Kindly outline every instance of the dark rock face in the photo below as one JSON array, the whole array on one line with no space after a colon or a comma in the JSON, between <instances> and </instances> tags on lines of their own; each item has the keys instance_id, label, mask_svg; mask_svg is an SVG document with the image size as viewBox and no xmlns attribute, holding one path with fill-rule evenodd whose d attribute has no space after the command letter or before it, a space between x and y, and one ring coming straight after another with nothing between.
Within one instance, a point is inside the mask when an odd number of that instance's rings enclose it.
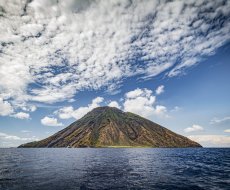
<instances>
[{"instance_id":1,"label":"dark rock face","mask_svg":"<svg viewBox=\"0 0 230 190\"><path fill-rule=\"evenodd\" d=\"M132 113L128 112L124 112L116 108L106 107L98 107L88 113L83 117L66 128L47 138L43 140L29 143L18 146L21 147L88 147L201 147L201 145L185 137L175 133L151 121Z\"/></svg>"}]
</instances>

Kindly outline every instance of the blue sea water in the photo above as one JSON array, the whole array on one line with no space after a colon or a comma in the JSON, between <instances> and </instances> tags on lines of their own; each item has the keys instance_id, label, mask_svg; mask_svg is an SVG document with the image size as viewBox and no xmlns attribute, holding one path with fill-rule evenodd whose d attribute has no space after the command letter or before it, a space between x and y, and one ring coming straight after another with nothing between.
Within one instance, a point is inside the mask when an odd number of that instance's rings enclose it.
<instances>
[{"instance_id":1,"label":"blue sea water","mask_svg":"<svg viewBox=\"0 0 230 190\"><path fill-rule=\"evenodd\" d=\"M7 149L0 149L0 190L51 190L100 189L167 189L171 190L178 189L192 189L197 190L202 189L207 190L226 189L230 190L230 149L202 148L173 149L171 148L116 148L88 148L74 149L56 148L22 149L11 148Z\"/></svg>"}]
</instances>

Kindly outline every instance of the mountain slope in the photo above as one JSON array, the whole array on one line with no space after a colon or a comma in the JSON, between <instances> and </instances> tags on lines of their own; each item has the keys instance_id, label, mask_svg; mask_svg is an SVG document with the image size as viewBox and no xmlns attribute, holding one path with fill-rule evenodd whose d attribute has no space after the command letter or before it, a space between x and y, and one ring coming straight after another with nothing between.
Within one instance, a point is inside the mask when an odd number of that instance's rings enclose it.
<instances>
[{"instance_id":1,"label":"mountain slope","mask_svg":"<svg viewBox=\"0 0 230 190\"><path fill-rule=\"evenodd\" d=\"M98 107L88 113L83 117L66 128L47 138L43 140L35 142L24 144L18 147L202 147L199 144L183 136L177 134L151 121L132 113L128 112L124 112L116 108L106 107Z\"/></svg>"}]
</instances>

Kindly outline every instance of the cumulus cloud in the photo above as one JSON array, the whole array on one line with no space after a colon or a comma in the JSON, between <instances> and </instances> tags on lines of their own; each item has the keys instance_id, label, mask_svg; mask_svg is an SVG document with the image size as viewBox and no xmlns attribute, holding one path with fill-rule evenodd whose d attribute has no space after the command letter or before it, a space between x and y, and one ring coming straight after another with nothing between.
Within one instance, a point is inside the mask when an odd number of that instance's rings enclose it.
<instances>
[{"instance_id":1,"label":"cumulus cloud","mask_svg":"<svg viewBox=\"0 0 230 190\"><path fill-rule=\"evenodd\" d=\"M167 108L164 106L160 105L156 105L155 110L155 114L160 116L164 116L168 117L167 112Z\"/></svg>"},{"instance_id":2,"label":"cumulus cloud","mask_svg":"<svg viewBox=\"0 0 230 190\"><path fill-rule=\"evenodd\" d=\"M25 105L27 106L20 108L24 111L32 112L36 111L37 107L34 105Z\"/></svg>"},{"instance_id":3,"label":"cumulus cloud","mask_svg":"<svg viewBox=\"0 0 230 190\"><path fill-rule=\"evenodd\" d=\"M230 136L220 135L192 135L194 136L189 136L187 137L205 146L209 146L210 147L214 146L215 148L215 146L222 147L230 147Z\"/></svg>"},{"instance_id":4,"label":"cumulus cloud","mask_svg":"<svg viewBox=\"0 0 230 190\"><path fill-rule=\"evenodd\" d=\"M45 117L41 119L41 123L46 126L63 126L63 124L58 122L58 120L57 119L52 117L46 117L48 116Z\"/></svg>"},{"instance_id":5,"label":"cumulus cloud","mask_svg":"<svg viewBox=\"0 0 230 190\"><path fill-rule=\"evenodd\" d=\"M139 97L140 96L145 96L150 97L152 93L152 91L147 89L141 90L143 89L138 88L132 91L128 92L125 94L126 98L130 99Z\"/></svg>"},{"instance_id":6,"label":"cumulus cloud","mask_svg":"<svg viewBox=\"0 0 230 190\"><path fill-rule=\"evenodd\" d=\"M62 108L57 111L55 111L55 115L56 113L60 119L68 119L72 117L73 117L74 109L72 106L67 106L69 107L64 107Z\"/></svg>"},{"instance_id":7,"label":"cumulus cloud","mask_svg":"<svg viewBox=\"0 0 230 190\"><path fill-rule=\"evenodd\" d=\"M164 91L164 87L165 86L161 85L156 89L156 94L159 95L163 93Z\"/></svg>"},{"instance_id":8,"label":"cumulus cloud","mask_svg":"<svg viewBox=\"0 0 230 190\"><path fill-rule=\"evenodd\" d=\"M165 106L159 105L155 105L156 98L151 90L144 88L146 89L140 89L138 88L134 90L126 93L124 103L123 102L124 111L132 112L148 118L154 115L163 116L167 116L167 109Z\"/></svg>"},{"instance_id":9,"label":"cumulus cloud","mask_svg":"<svg viewBox=\"0 0 230 190\"><path fill-rule=\"evenodd\" d=\"M227 42L230 38L230 2L225 0L215 1L204 0L200 1L162 1L142 0L132 1L125 0L117 1L47 1L43 0L23 1L8 1L0 0L0 37L0 97L9 102L13 107L24 102L36 101L40 102L51 103L70 99L78 92L85 89L96 90L103 88L115 93L117 86L122 85L123 79L131 76L152 77L162 73L169 77L181 74L188 68L200 62L203 57L214 54L216 50Z\"/></svg>"},{"instance_id":10,"label":"cumulus cloud","mask_svg":"<svg viewBox=\"0 0 230 190\"><path fill-rule=\"evenodd\" d=\"M205 129L201 126L199 125L194 125L196 124L192 125L192 127L185 128L184 130L186 133L193 132L202 131Z\"/></svg>"},{"instance_id":11,"label":"cumulus cloud","mask_svg":"<svg viewBox=\"0 0 230 190\"><path fill-rule=\"evenodd\" d=\"M8 101L4 101L0 96L0 116L4 116L9 115L14 111L12 106L11 105Z\"/></svg>"},{"instance_id":12,"label":"cumulus cloud","mask_svg":"<svg viewBox=\"0 0 230 190\"><path fill-rule=\"evenodd\" d=\"M150 118L153 116L165 117L169 117L168 114L167 108L165 106L156 104L156 98L153 94L153 91L150 90L145 88L143 89L138 88L136 89L128 92L124 95L124 99L122 99L122 103L120 104L116 101L111 101L108 105L108 106L113 107L115 107L119 109L123 109L123 111L128 112L132 112L141 115L141 116ZM67 119L72 118L79 119L94 108L101 106L101 104L104 100L104 98L100 97L96 97L98 98L93 99L91 103L86 106L80 107L76 109L75 109L71 106L69 106L61 108L54 112L55 116L56 114L61 119Z\"/></svg>"},{"instance_id":13,"label":"cumulus cloud","mask_svg":"<svg viewBox=\"0 0 230 190\"><path fill-rule=\"evenodd\" d=\"M153 106L155 102L156 98L156 97L152 95L152 91L147 89L136 89L125 94L126 98L124 102L124 111L129 112L127 111L132 112L141 115L145 117L150 117L154 111L154 107Z\"/></svg>"},{"instance_id":14,"label":"cumulus cloud","mask_svg":"<svg viewBox=\"0 0 230 190\"><path fill-rule=\"evenodd\" d=\"M96 97L96 98L92 100L91 104L88 104L90 105L84 107L80 107L74 110L74 108L72 106L64 107L56 111L55 110L55 114L57 114L60 119L68 119L74 117L72 118L79 119L87 113L93 109L100 106L100 105L104 100L104 98L100 97Z\"/></svg>"},{"instance_id":15,"label":"cumulus cloud","mask_svg":"<svg viewBox=\"0 0 230 190\"><path fill-rule=\"evenodd\" d=\"M30 118L30 114L23 112L19 112L13 115L12 116L19 119L29 119Z\"/></svg>"},{"instance_id":16,"label":"cumulus cloud","mask_svg":"<svg viewBox=\"0 0 230 190\"><path fill-rule=\"evenodd\" d=\"M223 132L230 133L230 129L225 129L227 130L223 130L225 131Z\"/></svg>"},{"instance_id":17,"label":"cumulus cloud","mask_svg":"<svg viewBox=\"0 0 230 190\"><path fill-rule=\"evenodd\" d=\"M30 114L29 113L21 112L15 113L13 106L7 101L6 100L4 101L0 96L0 116L8 116L20 119L28 119L30 118ZM36 108L35 106L28 106L30 107L26 106L28 107L22 107L22 110L29 111L33 112L34 110L35 112Z\"/></svg>"},{"instance_id":18,"label":"cumulus cloud","mask_svg":"<svg viewBox=\"0 0 230 190\"><path fill-rule=\"evenodd\" d=\"M228 121L230 121L230 117L228 115L227 117L221 118L213 118L210 122L210 124L218 124Z\"/></svg>"},{"instance_id":19,"label":"cumulus cloud","mask_svg":"<svg viewBox=\"0 0 230 190\"><path fill-rule=\"evenodd\" d=\"M118 102L116 101L112 101L107 105L110 107L115 107L119 109L121 109L121 108Z\"/></svg>"}]
</instances>

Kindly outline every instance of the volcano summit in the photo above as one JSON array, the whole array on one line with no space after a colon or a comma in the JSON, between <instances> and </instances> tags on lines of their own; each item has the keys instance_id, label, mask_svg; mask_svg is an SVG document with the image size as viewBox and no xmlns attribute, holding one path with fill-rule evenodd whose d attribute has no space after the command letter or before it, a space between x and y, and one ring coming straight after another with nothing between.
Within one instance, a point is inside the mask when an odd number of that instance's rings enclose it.
<instances>
[{"instance_id":1,"label":"volcano summit","mask_svg":"<svg viewBox=\"0 0 230 190\"><path fill-rule=\"evenodd\" d=\"M18 146L27 148L32 147L201 147L201 145L181 135L175 133L157 124L138 115L128 112L124 112L116 108L112 107L98 107L89 112L84 116L64 129L49 137L43 140L29 143Z\"/></svg>"}]
</instances>

